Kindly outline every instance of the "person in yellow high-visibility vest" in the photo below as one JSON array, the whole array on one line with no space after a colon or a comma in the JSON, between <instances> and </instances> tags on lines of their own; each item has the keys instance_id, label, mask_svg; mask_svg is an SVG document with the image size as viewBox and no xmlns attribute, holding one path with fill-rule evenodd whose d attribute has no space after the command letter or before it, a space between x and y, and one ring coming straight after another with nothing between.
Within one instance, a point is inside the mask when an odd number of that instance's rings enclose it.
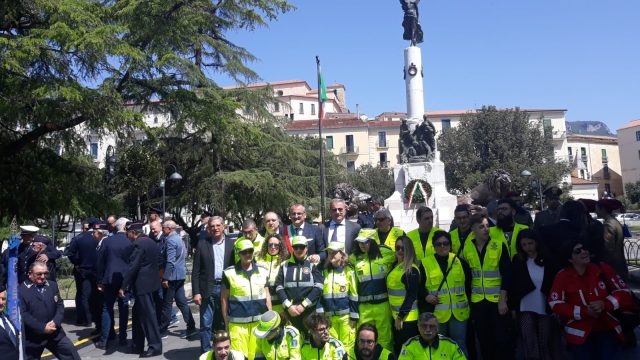
<instances>
[{"instance_id":1,"label":"person in yellow high-visibility vest","mask_svg":"<svg viewBox=\"0 0 640 360\"><path fill-rule=\"evenodd\" d=\"M490 228L489 236L494 239L502 241L506 244L511 258L517 253L516 246L517 240L516 242L518 232L529 227L526 225L515 222L515 218L517 205L513 200L507 198L499 200L496 210L496 220L497 218L496 226Z\"/></svg>"},{"instance_id":2,"label":"person in yellow high-visibility vest","mask_svg":"<svg viewBox=\"0 0 640 360\"><path fill-rule=\"evenodd\" d=\"M241 260L234 265L224 270L222 279L221 300L221 312L227 329L233 339L232 348L246 354L249 360L253 360L255 355L255 338L252 334L259 321L261 315L271 308L266 269L258 266L253 260L254 247L251 241L246 239L235 243L235 249Z\"/></svg>"},{"instance_id":3,"label":"person in yellow high-visibility vest","mask_svg":"<svg viewBox=\"0 0 640 360\"><path fill-rule=\"evenodd\" d=\"M374 213L374 219L376 226L376 233L374 240L379 244L383 244L387 246L393 250L395 246L396 239L405 234L403 230L399 228L393 227L393 218L389 210L385 208L381 208Z\"/></svg>"},{"instance_id":4,"label":"person in yellow high-visibility vest","mask_svg":"<svg viewBox=\"0 0 640 360\"><path fill-rule=\"evenodd\" d=\"M511 263L506 243L502 240L491 238L487 216L480 214L473 214L470 221L474 237L463 249L462 256L469 264L472 274L471 305L471 316L483 359L512 359L514 355L514 346L513 332L509 329L513 327L507 304L507 290L510 279Z\"/></svg>"},{"instance_id":5,"label":"person in yellow high-visibility vest","mask_svg":"<svg viewBox=\"0 0 640 360\"><path fill-rule=\"evenodd\" d=\"M263 242L260 250L254 257L257 265L266 269L267 270L269 285L269 293L271 298L272 310L279 312L280 316L284 316L284 310L281 302L277 295L275 282L281 266L285 262L290 258L290 254L282 239L281 235L277 234L270 234Z\"/></svg>"},{"instance_id":6,"label":"person in yellow high-visibility vest","mask_svg":"<svg viewBox=\"0 0 640 360\"><path fill-rule=\"evenodd\" d=\"M268 311L261 316L259 324L254 330L254 334L257 339L256 344L256 351L255 360L301 360L301 340L300 332L294 327L289 325L285 325L276 311Z\"/></svg>"},{"instance_id":7,"label":"person in yellow high-visibility vest","mask_svg":"<svg viewBox=\"0 0 640 360\"><path fill-rule=\"evenodd\" d=\"M439 231L434 234L434 245L436 253L423 259L421 272L424 280L424 286L420 294L421 300L432 307L439 323L440 334L450 337L457 343L466 354L467 350L466 344L468 320L470 315L470 309L468 295L471 290L471 271L466 261L452 252L450 234L444 231Z\"/></svg>"},{"instance_id":8,"label":"person in yellow high-visibility vest","mask_svg":"<svg viewBox=\"0 0 640 360\"><path fill-rule=\"evenodd\" d=\"M374 324L379 332L379 343L387 350L393 351L392 327L392 320L388 297L387 288L385 279L394 261L394 251L385 245L379 245L373 240L375 229L361 229L355 240L357 245L349 258L355 269L358 294L359 309L360 313L359 325L366 322Z\"/></svg>"},{"instance_id":9,"label":"person in yellow high-visibility vest","mask_svg":"<svg viewBox=\"0 0 640 360\"><path fill-rule=\"evenodd\" d=\"M458 360L464 360L466 357L458 345L452 340L438 333L438 322L436 316L432 313L427 312L421 314L418 321L420 335L414 337L404 344L400 353L399 360L445 359Z\"/></svg>"},{"instance_id":10,"label":"person in yellow high-visibility vest","mask_svg":"<svg viewBox=\"0 0 640 360\"><path fill-rule=\"evenodd\" d=\"M262 247L265 238L261 235L260 235L256 224L254 220L250 219L245 219L242 224L241 228L242 236L235 241L239 241L247 239L253 242L254 248L254 256L258 253ZM239 255L236 255L235 260L236 262L240 260Z\"/></svg>"},{"instance_id":11,"label":"person in yellow high-visibility vest","mask_svg":"<svg viewBox=\"0 0 640 360\"><path fill-rule=\"evenodd\" d=\"M433 247L432 239L435 232L441 229L432 226L434 219L433 210L425 206L420 206L416 212L416 219L419 226L418 228L408 232L407 235L413 243L416 253L417 260L420 261L427 255L435 253L435 249Z\"/></svg>"},{"instance_id":12,"label":"person in yellow high-visibility vest","mask_svg":"<svg viewBox=\"0 0 640 360\"><path fill-rule=\"evenodd\" d=\"M214 344L213 349L209 351L202 354L199 358L199 360L244 360L246 359L243 353L239 351L231 349L231 339L228 332L224 330L219 330L214 333Z\"/></svg>"},{"instance_id":13,"label":"person in yellow high-visibility vest","mask_svg":"<svg viewBox=\"0 0 640 360\"><path fill-rule=\"evenodd\" d=\"M418 334L417 322L419 314L417 299L420 288L420 272L412 242L407 236L400 236L395 243L395 261L388 275L386 280L389 303L391 307L392 316L394 320L394 353L399 353L403 343L414 336Z\"/></svg>"},{"instance_id":14,"label":"person in yellow high-visibility vest","mask_svg":"<svg viewBox=\"0 0 640 360\"><path fill-rule=\"evenodd\" d=\"M470 226L469 220L471 215L471 208L469 204L462 204L455 207L454 212L454 216L455 228L450 230L451 238L451 248L453 253L460 254L461 252L460 248L463 248L469 238L470 239L473 235Z\"/></svg>"}]
</instances>

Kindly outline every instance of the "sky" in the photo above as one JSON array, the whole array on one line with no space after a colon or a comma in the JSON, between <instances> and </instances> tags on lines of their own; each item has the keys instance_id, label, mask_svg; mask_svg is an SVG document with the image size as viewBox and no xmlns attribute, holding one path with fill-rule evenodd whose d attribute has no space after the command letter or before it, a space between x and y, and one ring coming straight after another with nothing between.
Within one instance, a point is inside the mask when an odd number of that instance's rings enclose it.
<instances>
[{"instance_id":1,"label":"sky","mask_svg":"<svg viewBox=\"0 0 640 360\"><path fill-rule=\"evenodd\" d=\"M419 5L420 18L425 40L420 46L423 60L425 105L427 111L476 109L486 105L527 108L566 109L566 121L603 121L613 133L627 122L640 117L640 0L422 0ZM252 32L233 32L229 38L255 55L259 60L248 65L265 81L306 80L312 88L317 87L315 56L319 55L326 84L337 82L345 85L348 108L373 117L385 111L406 111L405 87L402 76L403 50L410 44L402 38L402 10L398 0L292 0L297 9L281 16L267 28L259 28ZM221 85L234 85L230 79L214 78Z\"/></svg>"}]
</instances>

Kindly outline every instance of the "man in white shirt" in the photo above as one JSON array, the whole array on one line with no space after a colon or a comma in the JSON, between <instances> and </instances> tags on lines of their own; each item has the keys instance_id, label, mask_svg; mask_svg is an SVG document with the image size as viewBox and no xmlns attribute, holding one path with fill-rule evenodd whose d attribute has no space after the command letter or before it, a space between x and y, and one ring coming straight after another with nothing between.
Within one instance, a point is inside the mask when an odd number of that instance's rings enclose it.
<instances>
[{"instance_id":1,"label":"man in white shirt","mask_svg":"<svg viewBox=\"0 0 640 360\"><path fill-rule=\"evenodd\" d=\"M318 252L322 263L326 257L325 250L329 243L335 241L341 242L345 244L345 251L348 255L352 250L353 242L361 228L357 223L351 222L346 220L346 213L347 205L345 201L341 199L333 199L330 204L330 212L331 220L320 226L316 234L315 243L320 245Z\"/></svg>"}]
</instances>

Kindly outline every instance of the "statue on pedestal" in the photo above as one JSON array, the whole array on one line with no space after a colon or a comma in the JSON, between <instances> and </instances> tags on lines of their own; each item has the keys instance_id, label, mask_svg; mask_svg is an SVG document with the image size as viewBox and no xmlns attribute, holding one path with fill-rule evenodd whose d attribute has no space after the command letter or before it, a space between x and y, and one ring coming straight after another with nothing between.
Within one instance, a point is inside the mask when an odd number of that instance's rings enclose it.
<instances>
[{"instance_id":1,"label":"statue on pedestal","mask_svg":"<svg viewBox=\"0 0 640 360\"><path fill-rule=\"evenodd\" d=\"M411 41L411 46L415 46L415 45L423 42L423 33L419 21L419 17L418 4L420 0L400 0L401 6L404 12L404 16L402 24L403 28L404 28L403 39Z\"/></svg>"},{"instance_id":2,"label":"statue on pedestal","mask_svg":"<svg viewBox=\"0 0 640 360\"><path fill-rule=\"evenodd\" d=\"M403 119L400 129L400 163L405 163L428 162L433 161L435 157L435 137L436 131L434 125L425 115L421 124L417 126L412 134L405 118Z\"/></svg>"}]
</instances>

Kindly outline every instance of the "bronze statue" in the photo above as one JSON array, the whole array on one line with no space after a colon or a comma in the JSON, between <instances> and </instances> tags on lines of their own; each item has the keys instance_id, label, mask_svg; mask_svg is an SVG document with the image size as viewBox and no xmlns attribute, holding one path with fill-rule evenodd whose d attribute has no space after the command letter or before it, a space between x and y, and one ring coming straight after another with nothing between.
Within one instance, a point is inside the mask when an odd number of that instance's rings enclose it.
<instances>
[{"instance_id":1,"label":"bronze statue","mask_svg":"<svg viewBox=\"0 0 640 360\"><path fill-rule=\"evenodd\" d=\"M423 33L419 21L419 17L418 4L420 0L400 0L401 6L404 12L404 16L402 24L403 28L404 28L403 39L411 41L411 46L415 46L415 45L423 42Z\"/></svg>"},{"instance_id":2,"label":"bronze statue","mask_svg":"<svg viewBox=\"0 0 640 360\"><path fill-rule=\"evenodd\" d=\"M407 124L407 120L403 118L400 130L400 163L407 163L426 162L433 161L435 157L435 139L436 131L433 123L424 116L423 119L423 123L416 127L412 134L409 127Z\"/></svg>"}]
</instances>

